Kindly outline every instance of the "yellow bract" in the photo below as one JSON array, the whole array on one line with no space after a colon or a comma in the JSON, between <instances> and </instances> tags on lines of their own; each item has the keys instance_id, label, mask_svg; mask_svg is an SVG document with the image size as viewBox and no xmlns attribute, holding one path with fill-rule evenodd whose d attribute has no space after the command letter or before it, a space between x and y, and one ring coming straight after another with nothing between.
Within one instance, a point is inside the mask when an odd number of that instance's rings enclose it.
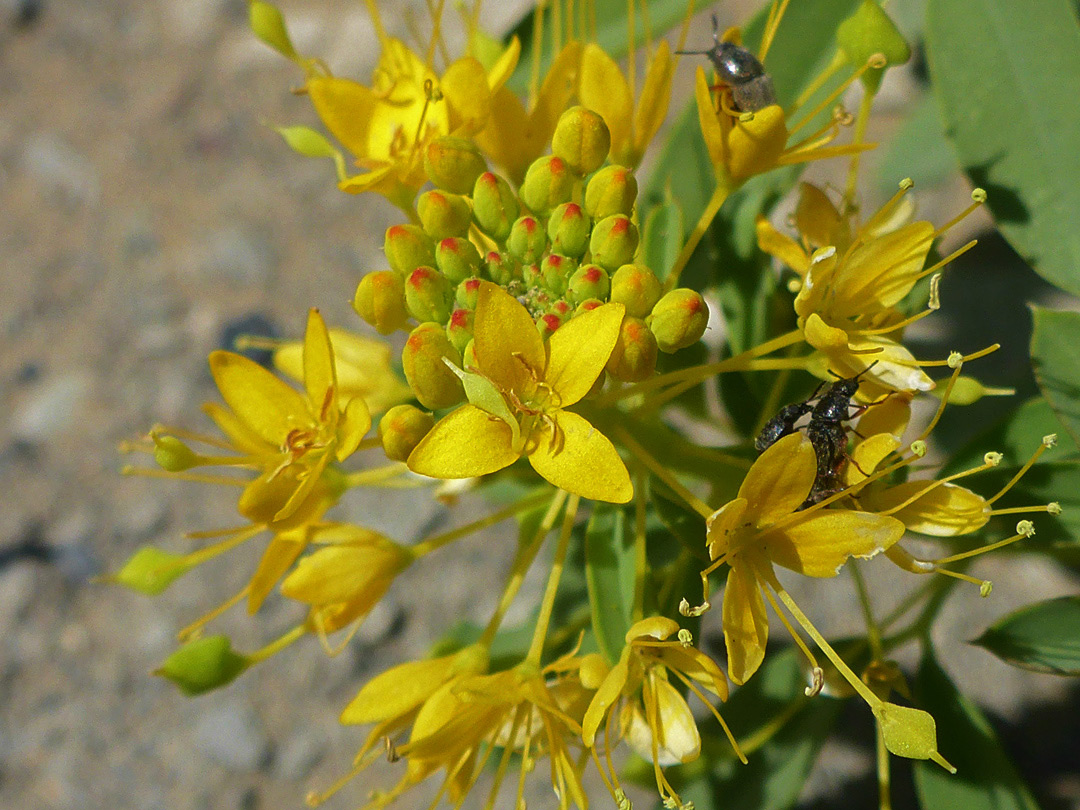
<instances>
[{"instance_id":1,"label":"yellow bract","mask_svg":"<svg viewBox=\"0 0 1080 810\"><path fill-rule=\"evenodd\" d=\"M538 473L554 485L585 498L622 503L634 495L628 473L613 444L580 415L567 410L587 394L603 370L618 337L625 308L618 304L607 304L577 316L559 328L545 344L531 316L519 302L496 285L485 282L480 285L474 327L475 368L466 369L466 389L471 401L440 420L409 456L408 465L415 472L439 478L466 478L496 472L525 455Z\"/></svg>"}]
</instances>

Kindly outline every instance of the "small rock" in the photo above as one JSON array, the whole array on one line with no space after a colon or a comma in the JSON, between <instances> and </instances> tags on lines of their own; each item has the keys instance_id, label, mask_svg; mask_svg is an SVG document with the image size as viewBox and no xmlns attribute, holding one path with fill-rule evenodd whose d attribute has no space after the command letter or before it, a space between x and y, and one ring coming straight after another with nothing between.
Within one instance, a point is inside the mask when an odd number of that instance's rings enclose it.
<instances>
[{"instance_id":1,"label":"small rock","mask_svg":"<svg viewBox=\"0 0 1080 810\"><path fill-rule=\"evenodd\" d=\"M275 253L268 239L254 229L235 226L225 227L209 234L204 241L203 257L200 267L201 273L210 280L226 280L237 284L259 286L269 281L276 265Z\"/></svg>"},{"instance_id":2,"label":"small rock","mask_svg":"<svg viewBox=\"0 0 1080 810\"><path fill-rule=\"evenodd\" d=\"M0 570L0 634L6 635L6 630L14 626L30 606L38 586L39 569L34 565L20 564L6 566Z\"/></svg>"},{"instance_id":3,"label":"small rock","mask_svg":"<svg viewBox=\"0 0 1080 810\"><path fill-rule=\"evenodd\" d=\"M274 770L276 775L284 780L295 781L306 778L324 756L327 749L327 741L322 737L306 731L295 734L285 742L275 760Z\"/></svg>"},{"instance_id":4,"label":"small rock","mask_svg":"<svg viewBox=\"0 0 1080 810\"><path fill-rule=\"evenodd\" d=\"M91 162L68 143L54 133L44 132L31 135L25 144L22 155L22 166L25 171L40 182L49 193L58 195L68 206L88 205L96 203L100 197L101 191L99 175Z\"/></svg>"},{"instance_id":5,"label":"small rock","mask_svg":"<svg viewBox=\"0 0 1080 810\"><path fill-rule=\"evenodd\" d=\"M80 373L55 377L41 385L22 402L13 415L11 423L11 432L14 439L30 444L39 443L68 427L76 414L90 386L89 380Z\"/></svg>"},{"instance_id":6,"label":"small rock","mask_svg":"<svg viewBox=\"0 0 1080 810\"><path fill-rule=\"evenodd\" d=\"M197 720L194 735L195 746L204 754L226 768L236 771L254 771L267 762L270 754L270 743L257 717L250 707L237 701L233 701L210 709Z\"/></svg>"}]
</instances>

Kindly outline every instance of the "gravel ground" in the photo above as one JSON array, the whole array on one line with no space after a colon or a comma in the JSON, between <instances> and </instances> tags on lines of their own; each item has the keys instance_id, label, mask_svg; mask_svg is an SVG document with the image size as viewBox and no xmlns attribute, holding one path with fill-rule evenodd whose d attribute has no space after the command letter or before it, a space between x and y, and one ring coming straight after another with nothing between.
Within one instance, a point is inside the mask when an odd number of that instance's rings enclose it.
<instances>
[{"instance_id":1,"label":"gravel ground","mask_svg":"<svg viewBox=\"0 0 1080 810\"><path fill-rule=\"evenodd\" d=\"M260 326L278 334L298 334L308 306L319 306L331 324L356 326L348 301L360 273L382 265L378 237L397 218L380 199L334 191L330 166L292 155L266 125L313 121L306 102L286 92L300 80L294 68L250 37L243 0L188 0L180 5L119 0L80 3L0 0L0 406L0 492L6 493L0 513L0 807L46 810L81 808L203 810L299 807L307 787L324 786L347 768L360 733L336 725L336 714L366 677L392 663L420 654L451 617L483 617L495 595L477 599L469 584L504 570L510 548L496 530L468 543L456 556L410 571L339 659L327 659L314 643L247 674L230 689L190 701L147 672L172 650L177 629L240 587L253 560L236 551L233 563L199 570L155 601L90 583L148 541L180 550L182 531L226 526L235 520L229 496L192 485L120 477L117 445L157 421L199 426L198 403L214 396L204 356L237 332ZM360 3L283 2L300 50L323 54L341 75L368 76L377 48ZM1062 681L1018 674L970 650L973 663L951 662L973 691L1002 717L1016 721L1025 707L1063 699ZM1076 588L1060 569L1048 567L1010 576L1000 570L992 610L957 603L947 635L964 640L1037 588L1051 596ZM352 498L342 515L383 527L406 541L434 525L463 519L441 507L405 508L405 499L381 496ZM243 650L257 647L298 619L297 606L271 600L256 623L236 611L217 623ZM867 763L838 744L815 783L819 796L831 796ZM855 631L853 602L829 605L833 633ZM328 803L331 808L354 807L364 791L354 789ZM1053 795L1069 796L1067 779Z\"/></svg>"}]
</instances>

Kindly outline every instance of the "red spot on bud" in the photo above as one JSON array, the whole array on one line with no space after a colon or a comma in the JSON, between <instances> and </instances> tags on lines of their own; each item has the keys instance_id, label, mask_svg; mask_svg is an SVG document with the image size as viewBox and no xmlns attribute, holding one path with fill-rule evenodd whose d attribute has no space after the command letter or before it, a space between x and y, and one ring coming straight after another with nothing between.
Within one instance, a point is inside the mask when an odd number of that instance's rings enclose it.
<instances>
[{"instance_id":1,"label":"red spot on bud","mask_svg":"<svg viewBox=\"0 0 1080 810\"><path fill-rule=\"evenodd\" d=\"M409 276L407 283L411 286L418 288L422 287L429 282L430 279L436 275L436 271L432 268L426 266L417 267Z\"/></svg>"},{"instance_id":2,"label":"red spot on bud","mask_svg":"<svg viewBox=\"0 0 1080 810\"><path fill-rule=\"evenodd\" d=\"M498 263L501 259L500 253L497 251L490 251L485 258L488 263Z\"/></svg>"},{"instance_id":3,"label":"red spot on bud","mask_svg":"<svg viewBox=\"0 0 1080 810\"><path fill-rule=\"evenodd\" d=\"M560 158L553 156L548 163L549 172L554 176L559 176L565 173L567 169L566 163Z\"/></svg>"},{"instance_id":4,"label":"red spot on bud","mask_svg":"<svg viewBox=\"0 0 1080 810\"><path fill-rule=\"evenodd\" d=\"M463 282L464 285L467 292L472 292L477 291L481 282L480 278L470 278Z\"/></svg>"},{"instance_id":5,"label":"red spot on bud","mask_svg":"<svg viewBox=\"0 0 1080 810\"><path fill-rule=\"evenodd\" d=\"M696 296L686 298L683 304L684 309L693 316L703 309L704 301Z\"/></svg>"},{"instance_id":6,"label":"red spot on bud","mask_svg":"<svg viewBox=\"0 0 1080 810\"><path fill-rule=\"evenodd\" d=\"M498 184L498 180L495 174L491 172L485 172L479 177L479 182L491 188L497 188Z\"/></svg>"},{"instance_id":7,"label":"red spot on bud","mask_svg":"<svg viewBox=\"0 0 1080 810\"><path fill-rule=\"evenodd\" d=\"M549 332L554 332L562 323L561 318L555 314L547 314L540 317Z\"/></svg>"},{"instance_id":8,"label":"red spot on bud","mask_svg":"<svg viewBox=\"0 0 1080 810\"><path fill-rule=\"evenodd\" d=\"M457 309L451 314L450 323L451 328L467 328L469 311L465 309Z\"/></svg>"},{"instance_id":9,"label":"red spot on bud","mask_svg":"<svg viewBox=\"0 0 1080 810\"><path fill-rule=\"evenodd\" d=\"M623 324L623 333L628 340L635 342L639 342L642 338L642 333L645 327L641 321L628 319Z\"/></svg>"},{"instance_id":10,"label":"red spot on bud","mask_svg":"<svg viewBox=\"0 0 1080 810\"><path fill-rule=\"evenodd\" d=\"M420 334L413 334L406 340L406 350L414 354L422 350L424 343L424 336Z\"/></svg>"},{"instance_id":11,"label":"red spot on bud","mask_svg":"<svg viewBox=\"0 0 1080 810\"><path fill-rule=\"evenodd\" d=\"M548 266L554 269L560 269L564 261L564 257L558 254L552 254L547 257Z\"/></svg>"},{"instance_id":12,"label":"red spot on bud","mask_svg":"<svg viewBox=\"0 0 1080 810\"><path fill-rule=\"evenodd\" d=\"M582 218L582 210L580 206L575 203L568 203L563 210L563 220L576 220Z\"/></svg>"},{"instance_id":13,"label":"red spot on bud","mask_svg":"<svg viewBox=\"0 0 1080 810\"><path fill-rule=\"evenodd\" d=\"M531 217L526 217L519 221L522 228L530 235L534 233L539 227L538 221Z\"/></svg>"},{"instance_id":14,"label":"red spot on bud","mask_svg":"<svg viewBox=\"0 0 1080 810\"><path fill-rule=\"evenodd\" d=\"M570 312L571 307L566 301L560 300L554 304L553 308L558 315L563 316Z\"/></svg>"},{"instance_id":15,"label":"red spot on bud","mask_svg":"<svg viewBox=\"0 0 1080 810\"><path fill-rule=\"evenodd\" d=\"M601 279L601 268L594 266L588 268L584 271L583 278L588 283L593 284L598 283Z\"/></svg>"},{"instance_id":16,"label":"red spot on bud","mask_svg":"<svg viewBox=\"0 0 1080 810\"><path fill-rule=\"evenodd\" d=\"M611 226L610 234L615 235L621 235L628 232L631 222L626 216L617 216Z\"/></svg>"},{"instance_id":17,"label":"red spot on bud","mask_svg":"<svg viewBox=\"0 0 1080 810\"><path fill-rule=\"evenodd\" d=\"M586 301L581 305L581 309L585 311L591 311L597 308L603 304L599 301Z\"/></svg>"},{"instance_id":18,"label":"red spot on bud","mask_svg":"<svg viewBox=\"0 0 1080 810\"><path fill-rule=\"evenodd\" d=\"M442 250L456 254L460 252L457 240L451 237L445 239L440 242L439 247Z\"/></svg>"},{"instance_id":19,"label":"red spot on bud","mask_svg":"<svg viewBox=\"0 0 1080 810\"><path fill-rule=\"evenodd\" d=\"M399 225L394 225L387 229L385 236L386 241L402 238L407 232L404 225L398 224Z\"/></svg>"}]
</instances>

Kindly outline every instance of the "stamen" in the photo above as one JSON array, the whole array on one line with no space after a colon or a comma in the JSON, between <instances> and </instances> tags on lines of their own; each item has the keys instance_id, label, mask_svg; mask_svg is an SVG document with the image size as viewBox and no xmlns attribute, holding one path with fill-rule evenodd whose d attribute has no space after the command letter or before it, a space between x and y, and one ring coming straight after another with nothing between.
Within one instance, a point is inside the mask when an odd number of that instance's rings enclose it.
<instances>
[{"instance_id":1,"label":"stamen","mask_svg":"<svg viewBox=\"0 0 1080 810\"><path fill-rule=\"evenodd\" d=\"M884 67L884 57L880 54L874 54L865 64L861 66L847 79L809 112L802 117L799 122L789 127L789 134L793 134L806 125L825 109L832 105L847 89L869 69Z\"/></svg>"},{"instance_id":2,"label":"stamen","mask_svg":"<svg viewBox=\"0 0 1080 810\"><path fill-rule=\"evenodd\" d=\"M710 711L719 723L728 739L736 755L744 765L748 764L748 760L738 744L729 726L708 697L702 691L694 680L678 670L671 669L667 670L673 672L698 698Z\"/></svg>"},{"instance_id":3,"label":"stamen","mask_svg":"<svg viewBox=\"0 0 1080 810\"><path fill-rule=\"evenodd\" d=\"M125 465L120 471L122 475L153 478L158 478L189 481L217 485L245 487L249 482L242 479L198 473L186 472L173 472L152 468L136 467L132 465Z\"/></svg>"},{"instance_id":4,"label":"stamen","mask_svg":"<svg viewBox=\"0 0 1080 810\"><path fill-rule=\"evenodd\" d=\"M946 232L984 204L987 198L986 192L981 188L975 188L972 192L971 196L973 203L956 216L940 227L935 231L931 238L936 238Z\"/></svg>"},{"instance_id":5,"label":"stamen","mask_svg":"<svg viewBox=\"0 0 1080 810\"><path fill-rule=\"evenodd\" d=\"M615 434L623 445L646 467L690 506L703 517L708 518L716 511L681 484L670 471L665 468L622 427L615 427Z\"/></svg>"},{"instance_id":6,"label":"stamen","mask_svg":"<svg viewBox=\"0 0 1080 810\"><path fill-rule=\"evenodd\" d=\"M981 555L1009 545L1020 540L1031 536L1034 532L1032 529L1030 533L1020 532L1010 537L992 544L937 560L933 561L937 565L943 565ZM1023 523L1031 523L1024 521Z\"/></svg>"},{"instance_id":7,"label":"stamen","mask_svg":"<svg viewBox=\"0 0 1080 810\"><path fill-rule=\"evenodd\" d=\"M201 617L180 630L177 634L177 638L182 644L199 634L204 626L244 599L250 589L250 583L224 602Z\"/></svg>"},{"instance_id":8,"label":"stamen","mask_svg":"<svg viewBox=\"0 0 1080 810\"><path fill-rule=\"evenodd\" d=\"M972 240L967 243L936 263L932 266L921 271L916 278L918 280L932 274L950 263L960 256L967 252L977 244L977 240Z\"/></svg>"},{"instance_id":9,"label":"stamen","mask_svg":"<svg viewBox=\"0 0 1080 810\"><path fill-rule=\"evenodd\" d=\"M157 423L148 431L148 436L155 434L162 434L171 435L183 440L198 442L209 446L228 451L235 451L235 447L229 442L213 436L163 424Z\"/></svg>"},{"instance_id":10,"label":"stamen","mask_svg":"<svg viewBox=\"0 0 1080 810\"><path fill-rule=\"evenodd\" d=\"M1056 442L1056 435L1051 433L1051 436L1045 437L1042 444L1038 447L1029 459L1013 477L993 496L987 500L987 504L992 504L998 500L1010 490L1026 473L1034 464L1040 456Z\"/></svg>"},{"instance_id":11,"label":"stamen","mask_svg":"<svg viewBox=\"0 0 1080 810\"><path fill-rule=\"evenodd\" d=\"M806 697L812 697L819 693L823 684L823 672L815 657L800 635L790 623L785 615L781 610L769 588L765 587L760 589L764 594L778 617L810 665L814 683L805 689Z\"/></svg>"},{"instance_id":12,"label":"stamen","mask_svg":"<svg viewBox=\"0 0 1080 810\"><path fill-rule=\"evenodd\" d=\"M764 63L776 35L780 23L789 4L790 0L782 0L778 8L776 0L773 1L766 24L758 57L760 62Z\"/></svg>"}]
</instances>

